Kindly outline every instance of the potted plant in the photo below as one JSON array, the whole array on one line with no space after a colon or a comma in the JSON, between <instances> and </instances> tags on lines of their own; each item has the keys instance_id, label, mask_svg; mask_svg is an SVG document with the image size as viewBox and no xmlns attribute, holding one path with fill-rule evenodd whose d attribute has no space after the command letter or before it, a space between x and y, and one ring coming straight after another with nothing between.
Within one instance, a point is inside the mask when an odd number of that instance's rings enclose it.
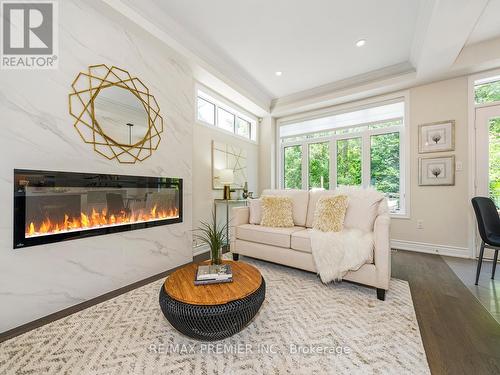
<instances>
[{"instance_id":1,"label":"potted plant","mask_svg":"<svg viewBox=\"0 0 500 375\"><path fill-rule=\"evenodd\" d=\"M199 227L194 231L199 232L194 234L194 237L202 243L207 245L210 247L211 257L211 263L217 265L222 263L222 248L226 243L226 225L219 226L216 222L216 218L215 211L212 211L212 218L211 222L206 222L202 221Z\"/></svg>"}]
</instances>

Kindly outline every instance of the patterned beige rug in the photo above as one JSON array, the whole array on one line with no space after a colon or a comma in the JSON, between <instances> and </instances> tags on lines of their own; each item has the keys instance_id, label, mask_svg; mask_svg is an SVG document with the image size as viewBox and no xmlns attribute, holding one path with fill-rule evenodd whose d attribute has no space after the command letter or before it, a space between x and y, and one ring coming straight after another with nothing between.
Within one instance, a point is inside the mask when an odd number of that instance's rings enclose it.
<instances>
[{"instance_id":1,"label":"patterned beige rug","mask_svg":"<svg viewBox=\"0 0 500 375\"><path fill-rule=\"evenodd\" d=\"M266 298L256 318L240 333L228 339L213 343L196 342L178 333L163 316L158 303L158 293L163 281L155 282L0 344L0 374L335 374L429 374L429 370L418 327L407 282L393 279L385 302L377 300L375 290L347 283L324 286L314 274L245 258L259 268L265 278L267 286Z\"/></svg>"}]
</instances>

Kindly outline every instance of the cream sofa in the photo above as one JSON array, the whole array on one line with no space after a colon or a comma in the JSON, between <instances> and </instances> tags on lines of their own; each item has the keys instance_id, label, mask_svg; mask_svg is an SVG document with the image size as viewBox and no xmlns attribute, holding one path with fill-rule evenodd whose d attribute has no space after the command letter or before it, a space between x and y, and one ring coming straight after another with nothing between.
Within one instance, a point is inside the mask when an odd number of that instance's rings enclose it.
<instances>
[{"instance_id":1,"label":"cream sofa","mask_svg":"<svg viewBox=\"0 0 500 375\"><path fill-rule=\"evenodd\" d=\"M285 265L309 271L317 272L311 252L310 236L316 203L322 195L336 193L331 191L277 190L265 190L262 195L283 195L291 197L293 204L294 227L286 228L274 228L258 225L259 219L252 218L252 225L250 215L250 207L236 207L232 209L231 230L231 250L234 259L238 261L239 255L247 256ZM391 268L389 232L390 220L385 199L357 199L355 192L349 199L349 206L346 214L345 227L358 227L363 230L372 230L374 234L374 245L373 258L356 271L349 271L343 279L377 288L377 298L384 301L386 289L388 291ZM257 211L252 209L252 215Z\"/></svg>"}]
</instances>

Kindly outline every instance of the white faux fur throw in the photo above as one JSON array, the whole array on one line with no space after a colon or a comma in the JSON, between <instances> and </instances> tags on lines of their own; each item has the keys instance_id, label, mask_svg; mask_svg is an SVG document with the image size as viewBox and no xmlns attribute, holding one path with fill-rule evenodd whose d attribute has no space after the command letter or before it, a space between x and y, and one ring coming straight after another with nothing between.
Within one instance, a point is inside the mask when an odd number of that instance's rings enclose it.
<instances>
[{"instance_id":1,"label":"white faux fur throw","mask_svg":"<svg viewBox=\"0 0 500 375\"><path fill-rule=\"evenodd\" d=\"M351 270L356 270L366 263L372 261L373 257L374 240L373 233L369 232L364 232L358 229L345 229L340 232L323 232L319 230L313 229L311 235L311 244L314 261L322 282L327 283L333 281L340 281L347 272Z\"/></svg>"}]
</instances>

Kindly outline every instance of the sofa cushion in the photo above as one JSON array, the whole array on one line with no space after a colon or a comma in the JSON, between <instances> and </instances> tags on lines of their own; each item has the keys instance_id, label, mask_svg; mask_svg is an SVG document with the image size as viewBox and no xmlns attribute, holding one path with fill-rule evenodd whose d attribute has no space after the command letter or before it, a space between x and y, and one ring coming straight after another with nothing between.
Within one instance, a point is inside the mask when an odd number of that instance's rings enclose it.
<instances>
[{"instance_id":1,"label":"sofa cushion","mask_svg":"<svg viewBox=\"0 0 500 375\"><path fill-rule=\"evenodd\" d=\"M291 248L294 250L310 253L312 252L311 247L310 237L312 229L306 229L298 231L297 231L291 234Z\"/></svg>"},{"instance_id":2,"label":"sofa cushion","mask_svg":"<svg viewBox=\"0 0 500 375\"><path fill-rule=\"evenodd\" d=\"M267 189L262 192L262 195L284 196L292 198L293 221L296 226L305 226L309 196L309 192L305 190L292 189L280 190L271 189Z\"/></svg>"},{"instance_id":3,"label":"sofa cushion","mask_svg":"<svg viewBox=\"0 0 500 375\"><path fill-rule=\"evenodd\" d=\"M297 231L305 230L303 227L277 228L267 227L259 225L248 224L244 224L236 227L236 238L239 239L254 242L266 244L279 247L290 248L291 242L291 234Z\"/></svg>"},{"instance_id":4,"label":"sofa cushion","mask_svg":"<svg viewBox=\"0 0 500 375\"><path fill-rule=\"evenodd\" d=\"M249 206L249 223L252 224L260 224L262 220L262 203L261 199L250 199L248 200Z\"/></svg>"},{"instance_id":5,"label":"sofa cushion","mask_svg":"<svg viewBox=\"0 0 500 375\"><path fill-rule=\"evenodd\" d=\"M337 195L333 196L324 196L319 199L316 206L314 222L313 227L324 232L338 232L342 231L348 202L348 197L345 195Z\"/></svg>"},{"instance_id":6,"label":"sofa cushion","mask_svg":"<svg viewBox=\"0 0 500 375\"><path fill-rule=\"evenodd\" d=\"M384 195L372 188L363 188L346 186L337 188L335 192L337 194L343 194L349 196L349 202L344 221L344 228L356 228L366 232L371 232L373 229L374 223L379 211L380 204L384 199Z\"/></svg>"},{"instance_id":7,"label":"sofa cushion","mask_svg":"<svg viewBox=\"0 0 500 375\"><path fill-rule=\"evenodd\" d=\"M317 203L319 199L324 196L330 196L335 194L335 190L313 189L309 190L308 206L306 218L306 222L305 226L308 228L313 228L314 218Z\"/></svg>"},{"instance_id":8,"label":"sofa cushion","mask_svg":"<svg viewBox=\"0 0 500 375\"><path fill-rule=\"evenodd\" d=\"M294 227L292 201L291 197L281 196L263 195L262 198L262 220L260 224L263 226L274 227Z\"/></svg>"}]
</instances>

